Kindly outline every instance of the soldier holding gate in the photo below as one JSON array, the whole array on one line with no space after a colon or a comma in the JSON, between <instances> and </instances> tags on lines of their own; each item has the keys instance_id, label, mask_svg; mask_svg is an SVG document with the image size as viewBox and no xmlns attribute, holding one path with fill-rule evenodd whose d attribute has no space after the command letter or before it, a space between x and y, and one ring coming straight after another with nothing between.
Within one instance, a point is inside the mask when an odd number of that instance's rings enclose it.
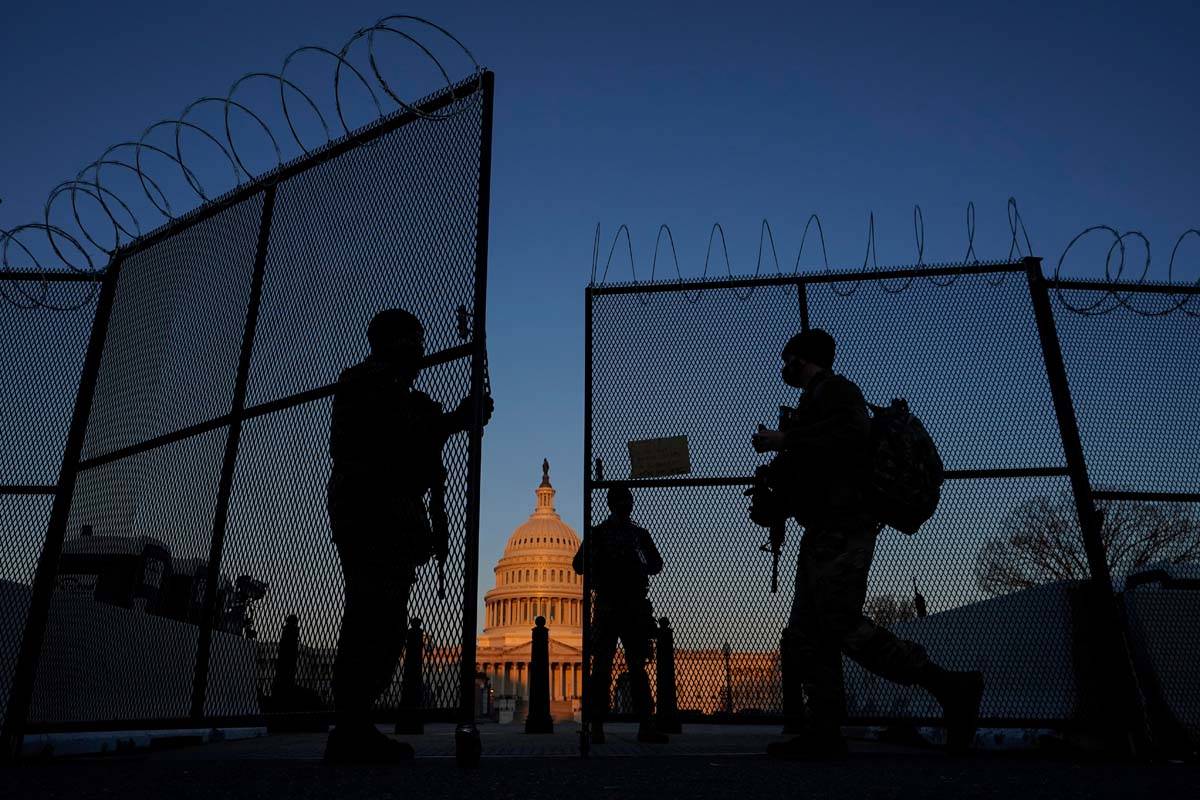
<instances>
[{"instance_id":1,"label":"soldier holding gate","mask_svg":"<svg viewBox=\"0 0 1200 800\"><path fill-rule=\"evenodd\" d=\"M413 757L411 746L384 736L373 726L372 713L375 702L390 683L406 638L408 601L416 570L433 556L441 562L447 557L449 533L444 506L445 473L441 453L448 438L471 427L476 410L468 397L448 414L431 397L413 388L424 354L424 330L418 318L403 309L378 312L367 329L371 352L364 361L341 372L333 400L329 449L333 463L327 496L332 531L344 573L345 605L334 669L335 726L328 739L325 760L337 762L389 762ZM494 403L486 396L482 413L484 424L490 419Z\"/></svg>"}]
</instances>

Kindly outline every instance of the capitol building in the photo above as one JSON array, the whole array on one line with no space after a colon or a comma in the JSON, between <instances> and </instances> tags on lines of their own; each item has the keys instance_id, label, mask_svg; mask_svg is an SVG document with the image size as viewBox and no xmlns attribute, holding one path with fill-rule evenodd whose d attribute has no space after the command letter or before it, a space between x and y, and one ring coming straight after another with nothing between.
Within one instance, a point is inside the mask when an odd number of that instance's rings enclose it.
<instances>
[{"instance_id":1,"label":"capitol building","mask_svg":"<svg viewBox=\"0 0 1200 800\"><path fill-rule=\"evenodd\" d=\"M523 715L529 696L530 631L537 616L545 617L549 635L551 714L556 719L571 718L577 709L583 682L582 643L582 576L575 574L571 562L581 543L575 531L561 519L554 506L555 491L549 479L549 465L544 460L542 481L536 490L536 504L530 518L513 531L494 570L496 584L484 597L484 627L477 641L477 673L488 681L497 711L502 717Z\"/></svg>"},{"instance_id":2,"label":"capitol building","mask_svg":"<svg viewBox=\"0 0 1200 800\"><path fill-rule=\"evenodd\" d=\"M509 535L503 555L494 567L495 585L484 596L484 627L477 639L476 670L487 696L478 713L505 721L521 721L528 706L531 633L537 616L544 616L549 633L551 715L556 721L570 719L578 713L584 678L582 651L583 626L582 621L583 577L574 573L572 561L581 543L578 535L556 512L554 502L555 492L549 478L549 465L544 460L542 480L536 491L536 503L532 515ZM721 712L732 699L744 706L773 707L779 705L778 664L775 654L759 652L729 652L716 648L675 650L679 709L706 714ZM614 658L614 711L631 712L631 699L621 651ZM657 695L654 663L647 666L653 695Z\"/></svg>"}]
</instances>

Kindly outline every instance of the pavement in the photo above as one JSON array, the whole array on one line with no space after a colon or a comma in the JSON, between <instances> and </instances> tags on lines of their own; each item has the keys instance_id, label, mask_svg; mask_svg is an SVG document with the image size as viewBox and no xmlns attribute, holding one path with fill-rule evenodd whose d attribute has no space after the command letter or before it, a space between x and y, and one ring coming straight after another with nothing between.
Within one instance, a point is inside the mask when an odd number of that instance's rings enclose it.
<instances>
[{"instance_id":1,"label":"pavement","mask_svg":"<svg viewBox=\"0 0 1200 800\"><path fill-rule=\"evenodd\" d=\"M6 799L165 798L169 800L263 798L470 798L538 800L651 797L708 798L794 797L815 798L1004 798L1015 799L1147 796L1154 798L1200 798L1200 766L1177 764L1146 765L1033 751L981 752L965 757L949 757L934 747L908 747L853 739L849 758L835 763L770 762L763 754L766 744L780 738L777 726L688 726L667 745L638 744L634 725L609 725L607 744L593 747L588 759L578 756L578 726L567 722L548 735L525 735L515 726L480 725L484 755L479 767L465 769L455 766L452 725L428 725L424 735L397 737L413 745L418 757L411 763L388 767L328 766L320 761L325 739L321 734L291 734L173 747L166 746L102 756L30 761L0 770L0 797Z\"/></svg>"}]
</instances>

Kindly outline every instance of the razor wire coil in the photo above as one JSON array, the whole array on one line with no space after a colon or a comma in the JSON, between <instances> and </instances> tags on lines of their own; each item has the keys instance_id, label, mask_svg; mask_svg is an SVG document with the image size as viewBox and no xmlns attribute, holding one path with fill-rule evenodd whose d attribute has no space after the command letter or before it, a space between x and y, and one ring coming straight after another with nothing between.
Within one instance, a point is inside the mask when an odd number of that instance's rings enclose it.
<instances>
[{"instance_id":1,"label":"razor wire coil","mask_svg":"<svg viewBox=\"0 0 1200 800\"><path fill-rule=\"evenodd\" d=\"M138 138L109 146L100 157L51 190L43 206L42 220L0 230L0 267L9 279L0 281L0 298L16 307L73 310L89 305L98 294L97 281L88 282L80 295L62 303L51 296L51 281L35 279L39 272L65 270L87 276L99 276L115 253L159 226L178 219L236 189L268 176L287 162L288 149L301 158L342 139L349 139L391 113L408 113L430 121L443 121L464 111L464 105L453 103L433 112L422 107L422 101L404 98L381 66L377 43L385 37L397 38L432 64L448 90L456 86L449 69L428 39L436 38L468 60L476 87L482 81L483 69L469 49L447 29L420 16L393 14L355 32L338 51L309 44L289 52L278 72L252 71L236 79L224 96L204 96L186 105L178 117L159 120L146 127ZM287 76L300 56L318 56L332 62L332 114L323 110L313 92ZM189 162L183 134L192 133L206 141L228 166L228 182L218 187L203 185L195 160ZM244 139L235 134L235 118L240 115L265 136L275 167L254 172ZM255 80L278 84L278 107L273 110L283 118L283 126L268 124L266 111L237 98ZM343 102L343 83L356 82L367 94L376 119L352 129ZM186 209L173 202L164 186L169 173L150 167L148 155L165 162L193 195ZM316 121L325 140L307 143L296 123L297 99ZM119 172L133 175L140 198L114 188L111 177ZM221 124L214 127L195 121L199 109L219 105ZM57 264L45 264L28 241L30 236L43 238ZM85 222L79 202L86 198L100 211L99 221ZM147 202L156 218L151 225L133 210L139 201ZM150 141L153 134L173 131L173 144L164 145ZM66 207L67 222L53 221L59 207ZM366 66L356 66L351 59L365 52Z\"/></svg>"},{"instance_id":2,"label":"razor wire coil","mask_svg":"<svg viewBox=\"0 0 1200 800\"><path fill-rule=\"evenodd\" d=\"M1176 261L1190 236L1200 240L1200 229L1188 229L1176 239L1167 264L1166 284L1161 293L1171 298L1168 304L1155 306L1134 300L1142 294L1134 289L1151 284L1151 243L1142 231L1121 231L1109 225L1094 225L1080 232L1067 244L1056 261L1053 275L1054 293L1064 309L1085 316L1103 315L1121 309L1143 317L1160 317L1180 312L1194 318L1200 315L1200 277L1190 284L1176 283ZM783 276L771 224L765 218L761 221L754 271L750 276L735 275L723 226L716 221L710 229L701 273L692 283L708 281L714 242L719 241L719 255L725 260L725 278L749 277L755 280L763 275L764 258L768 252L777 276ZM1102 234L1113 238L1106 254L1104 276L1084 289L1072 288L1064 277L1064 269L1073 250L1087 237ZM980 265L976 249L976 207L972 201L966 205L966 247L962 260L951 264L933 264L925 262L926 231L921 206L913 206L914 269ZM590 285L596 288L605 286L622 238L634 286L646 282L639 279L629 227L625 223L618 226L601 269L601 227L597 224L594 236ZM901 294L921 279L940 287L949 287L963 275L938 273L889 279L882 277L869 281L849 276L845 282L831 281L827 286L840 297L850 298L864 285L871 285L888 294ZM1007 200L1009 235L1008 261L1034 255L1033 244L1014 197ZM802 276L801 263L810 232L814 231L820 246L820 268L826 274L833 274L820 215L813 213L805 222L791 276ZM678 283L685 284L672 230L666 223L658 227L648 281L655 284L661 247L665 238ZM865 250L860 272L879 272L874 211L869 213ZM1130 241L1139 243L1144 256L1139 275L1133 282L1124 277L1133 258ZM689 303L699 303L707 288L688 288L681 293ZM739 300L749 300L757 287L752 285L744 289L732 288ZM1009 275L1002 273L985 279L992 287L1002 285ZM1077 297L1082 290L1100 297L1081 302ZM644 295L639 300L644 305L649 301Z\"/></svg>"}]
</instances>

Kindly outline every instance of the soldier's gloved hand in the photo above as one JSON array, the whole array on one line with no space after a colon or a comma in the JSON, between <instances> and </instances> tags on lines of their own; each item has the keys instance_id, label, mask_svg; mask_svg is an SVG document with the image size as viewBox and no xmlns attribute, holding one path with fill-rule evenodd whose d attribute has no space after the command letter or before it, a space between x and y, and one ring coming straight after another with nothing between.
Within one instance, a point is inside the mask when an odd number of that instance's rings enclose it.
<instances>
[{"instance_id":1,"label":"soldier's gloved hand","mask_svg":"<svg viewBox=\"0 0 1200 800\"><path fill-rule=\"evenodd\" d=\"M443 563L447 561L449 553L449 537L447 536L438 539L434 547L434 556L437 561Z\"/></svg>"},{"instance_id":2,"label":"soldier's gloved hand","mask_svg":"<svg viewBox=\"0 0 1200 800\"><path fill-rule=\"evenodd\" d=\"M467 397L459 404L454 413L457 418L463 421L464 428L469 428L472 419L473 409L471 398ZM488 424L494 411L494 399L489 395L485 395L482 402L481 415L481 420L483 427Z\"/></svg>"},{"instance_id":3,"label":"soldier's gloved hand","mask_svg":"<svg viewBox=\"0 0 1200 800\"><path fill-rule=\"evenodd\" d=\"M784 436L781 432L769 429L760 423L757 431L752 437L752 443L756 453L776 452L783 449L784 441Z\"/></svg>"}]
</instances>

